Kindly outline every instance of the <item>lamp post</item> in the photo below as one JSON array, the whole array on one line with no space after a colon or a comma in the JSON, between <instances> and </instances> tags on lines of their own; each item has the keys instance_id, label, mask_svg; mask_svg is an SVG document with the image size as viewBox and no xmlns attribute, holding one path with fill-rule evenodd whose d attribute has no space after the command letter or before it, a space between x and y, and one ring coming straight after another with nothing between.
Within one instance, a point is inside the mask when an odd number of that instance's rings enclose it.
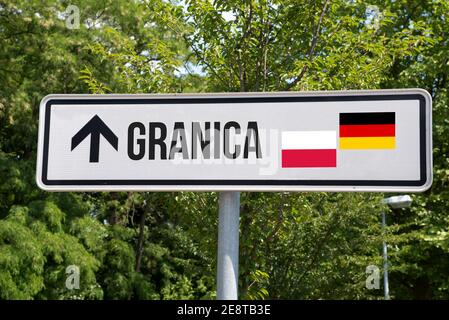
<instances>
[{"instance_id":1,"label":"lamp post","mask_svg":"<svg viewBox=\"0 0 449 320\"><path fill-rule=\"evenodd\" d=\"M387 245L385 239L385 233L386 221L385 210L382 210L382 222L383 244L383 253L384 275L384 300L390 300L389 291L388 268L388 264ZM409 195L403 195L401 196L395 196L383 199L382 203L387 205L394 209L405 208L411 207L412 199Z\"/></svg>"}]
</instances>

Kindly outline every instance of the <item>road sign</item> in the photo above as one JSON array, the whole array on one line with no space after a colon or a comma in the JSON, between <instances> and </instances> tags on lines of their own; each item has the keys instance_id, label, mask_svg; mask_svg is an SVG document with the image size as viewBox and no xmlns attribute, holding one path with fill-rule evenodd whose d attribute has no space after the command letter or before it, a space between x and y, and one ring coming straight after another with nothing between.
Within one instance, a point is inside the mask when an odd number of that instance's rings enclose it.
<instances>
[{"instance_id":1,"label":"road sign","mask_svg":"<svg viewBox=\"0 0 449 320\"><path fill-rule=\"evenodd\" d=\"M398 90L348 91L293 93L166 95L49 95L41 101L37 169L37 182L41 189L59 191L82 190L155 190L323 191L390 191L419 192L429 188L432 180L431 97L426 91L418 89Z\"/></svg>"}]
</instances>

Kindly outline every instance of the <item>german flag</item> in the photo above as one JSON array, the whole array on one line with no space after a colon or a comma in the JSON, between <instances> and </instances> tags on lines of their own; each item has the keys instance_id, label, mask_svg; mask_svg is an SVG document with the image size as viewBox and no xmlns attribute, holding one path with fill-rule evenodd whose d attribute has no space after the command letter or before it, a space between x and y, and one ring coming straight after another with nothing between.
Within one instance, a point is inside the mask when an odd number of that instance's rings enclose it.
<instances>
[{"instance_id":1,"label":"german flag","mask_svg":"<svg viewBox=\"0 0 449 320\"><path fill-rule=\"evenodd\" d=\"M339 149L395 149L395 112L371 112L369 113L340 113L339 137Z\"/></svg>"}]
</instances>

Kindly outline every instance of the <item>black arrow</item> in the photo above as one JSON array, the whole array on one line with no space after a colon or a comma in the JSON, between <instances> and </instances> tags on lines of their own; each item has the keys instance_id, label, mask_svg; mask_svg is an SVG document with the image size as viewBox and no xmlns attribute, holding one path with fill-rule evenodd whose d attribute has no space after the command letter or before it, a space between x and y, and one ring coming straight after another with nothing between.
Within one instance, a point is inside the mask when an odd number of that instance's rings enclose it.
<instances>
[{"instance_id":1,"label":"black arrow","mask_svg":"<svg viewBox=\"0 0 449 320\"><path fill-rule=\"evenodd\" d=\"M118 138L110 129L101 119L97 114L91 120L72 137L71 146L71 152L89 135L91 135L90 150L90 158L89 162L99 162L99 156L100 134L113 146L115 150L118 150Z\"/></svg>"}]
</instances>

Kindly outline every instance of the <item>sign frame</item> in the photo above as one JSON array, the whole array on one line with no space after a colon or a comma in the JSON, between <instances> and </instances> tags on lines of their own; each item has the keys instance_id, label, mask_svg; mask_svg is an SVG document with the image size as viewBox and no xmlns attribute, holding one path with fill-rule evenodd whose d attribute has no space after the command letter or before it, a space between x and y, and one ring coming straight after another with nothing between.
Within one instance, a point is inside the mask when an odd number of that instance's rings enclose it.
<instances>
[{"instance_id":1,"label":"sign frame","mask_svg":"<svg viewBox=\"0 0 449 320\"><path fill-rule=\"evenodd\" d=\"M53 94L45 96L41 101L39 113L38 155L36 165L36 183L41 189L49 191L274 191L302 191L359 192L422 192L430 188L432 180L432 99L429 93L422 89L391 89L387 90L363 90L261 93L224 93L202 94L110 94L104 95L82 94ZM270 101L279 102L342 101L371 101L374 100L419 100L420 170L420 180L274 180L215 180L211 179L195 180L53 180L47 179L48 167L49 132L51 109L52 105L63 104L114 104L146 104L158 102L167 104L185 102L192 103L196 101L203 103L221 102L219 103Z\"/></svg>"}]
</instances>

